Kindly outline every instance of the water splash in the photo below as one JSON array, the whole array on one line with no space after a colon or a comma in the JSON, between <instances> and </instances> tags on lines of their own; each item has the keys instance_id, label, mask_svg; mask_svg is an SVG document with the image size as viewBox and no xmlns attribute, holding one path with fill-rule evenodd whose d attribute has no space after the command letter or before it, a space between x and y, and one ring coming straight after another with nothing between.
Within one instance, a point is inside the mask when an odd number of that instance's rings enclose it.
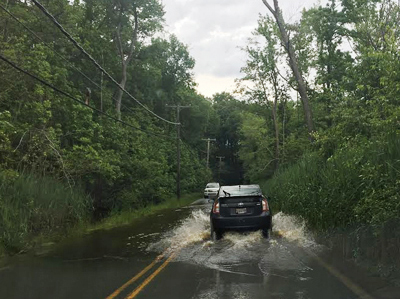
<instances>
[{"instance_id":1,"label":"water splash","mask_svg":"<svg viewBox=\"0 0 400 299\"><path fill-rule=\"evenodd\" d=\"M174 251L179 250L196 243L201 244L202 248L209 249L216 245L214 242L210 241L210 222L208 209L196 209L191 212L189 216L181 221L171 230L162 236L161 240L148 246L148 250L162 252L166 250ZM269 243L272 246L277 245L277 239L282 238L292 242L296 242L300 247L311 247L316 245L315 241L307 231L305 222L296 217L280 212L273 216L273 233ZM216 243L223 243L225 249L251 248L253 246L260 243L263 239L261 231L247 233L227 232L222 240Z\"/></svg>"},{"instance_id":2,"label":"water splash","mask_svg":"<svg viewBox=\"0 0 400 299\"><path fill-rule=\"evenodd\" d=\"M261 231L257 231L255 232L251 232L246 234L234 232L229 232L224 235L224 239L232 243L234 249L247 247L248 248L252 247L255 244L260 242L263 238Z\"/></svg>"},{"instance_id":3,"label":"water splash","mask_svg":"<svg viewBox=\"0 0 400 299\"><path fill-rule=\"evenodd\" d=\"M296 217L280 213L276 214L273 218L273 233L270 239L265 239L260 231L244 233L230 232L225 233L223 239L216 242L211 241L210 230L209 207L193 209L189 215L168 232L161 236L160 240L148 246L147 251L166 252L180 251L175 260L199 265L211 269L234 274L255 276L282 275L279 271L286 270L297 270L299 277L308 277L303 273L309 271L300 257L302 253L298 251L299 247L309 247L316 244L306 229L305 223ZM259 264L256 269L247 266L250 264Z\"/></svg>"},{"instance_id":4,"label":"water splash","mask_svg":"<svg viewBox=\"0 0 400 299\"><path fill-rule=\"evenodd\" d=\"M209 215L205 211L201 210L193 210L190 216L181 221L177 226L170 231L165 234L161 240L155 243L151 244L148 248L148 250L153 250L163 252L164 250L173 251L179 250L189 245L194 243L198 243L206 240L210 238L210 224Z\"/></svg>"},{"instance_id":5,"label":"water splash","mask_svg":"<svg viewBox=\"0 0 400 299\"><path fill-rule=\"evenodd\" d=\"M312 247L316 245L315 241L307 230L305 222L299 218L295 216L283 214L285 213L280 212L273 216L272 224L273 222L273 235L275 236L282 237L290 241L296 242L299 246L304 247Z\"/></svg>"}]
</instances>

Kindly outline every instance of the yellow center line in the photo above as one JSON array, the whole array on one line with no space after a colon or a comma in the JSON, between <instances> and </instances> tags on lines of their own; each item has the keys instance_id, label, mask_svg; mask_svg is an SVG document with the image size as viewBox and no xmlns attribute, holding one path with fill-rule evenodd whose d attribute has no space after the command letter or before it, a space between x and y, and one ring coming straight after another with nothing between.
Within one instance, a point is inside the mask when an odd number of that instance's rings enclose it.
<instances>
[{"instance_id":1,"label":"yellow center line","mask_svg":"<svg viewBox=\"0 0 400 299\"><path fill-rule=\"evenodd\" d=\"M133 283L146 273L148 271L158 262L164 257L165 253L164 253L160 255L155 259L155 260L140 272L132 278L106 298L107 299L112 299L119 295L123 290L131 284Z\"/></svg>"},{"instance_id":2,"label":"yellow center line","mask_svg":"<svg viewBox=\"0 0 400 299\"><path fill-rule=\"evenodd\" d=\"M124 299L132 299L136 297L143 289L146 285L150 283L154 278L156 276L170 263L172 259L176 256L177 252L173 252L165 262L151 275L139 286L131 293Z\"/></svg>"},{"instance_id":3,"label":"yellow center line","mask_svg":"<svg viewBox=\"0 0 400 299\"><path fill-rule=\"evenodd\" d=\"M333 275L338 279L349 289L361 299L372 299L374 298L365 291L365 290L355 283L348 278L333 267L331 266L319 257L314 253L308 250L305 251L310 255L321 265L326 269Z\"/></svg>"}]
</instances>

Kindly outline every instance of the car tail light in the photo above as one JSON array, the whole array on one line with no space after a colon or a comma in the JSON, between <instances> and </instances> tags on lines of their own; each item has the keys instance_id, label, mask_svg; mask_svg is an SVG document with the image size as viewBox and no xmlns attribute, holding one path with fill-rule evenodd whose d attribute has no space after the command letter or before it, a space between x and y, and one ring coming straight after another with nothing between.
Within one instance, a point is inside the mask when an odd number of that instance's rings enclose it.
<instances>
[{"instance_id":1,"label":"car tail light","mask_svg":"<svg viewBox=\"0 0 400 299\"><path fill-rule=\"evenodd\" d=\"M218 200L215 200L213 207L213 213L215 214L219 214L220 212L220 205Z\"/></svg>"},{"instance_id":2,"label":"car tail light","mask_svg":"<svg viewBox=\"0 0 400 299\"><path fill-rule=\"evenodd\" d=\"M262 211L269 211L269 207L268 202L266 198L263 198L262 201Z\"/></svg>"}]
</instances>

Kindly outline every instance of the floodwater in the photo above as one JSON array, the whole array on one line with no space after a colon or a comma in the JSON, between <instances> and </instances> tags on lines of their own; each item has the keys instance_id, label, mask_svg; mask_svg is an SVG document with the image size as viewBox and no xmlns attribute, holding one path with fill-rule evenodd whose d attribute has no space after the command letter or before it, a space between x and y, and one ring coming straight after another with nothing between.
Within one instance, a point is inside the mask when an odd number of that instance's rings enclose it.
<instances>
[{"instance_id":1,"label":"floodwater","mask_svg":"<svg viewBox=\"0 0 400 299\"><path fill-rule=\"evenodd\" d=\"M77 239L71 239L34 255L22 255L9 260L0 270L0 298L105 298L117 290L121 291L114 298L125 298L134 291L138 298L324 298L400 298L400 290L375 277L368 276L364 270L342 260L327 260L331 255L327 248L317 243L307 231L303 222L292 216L279 213L273 216L273 233L269 239L263 238L260 232L242 233L226 233L223 239L215 242L210 241L209 212L212 206L205 201L199 200L196 205L179 209L163 211L157 214L137 220L132 225L111 230L97 231ZM121 286L138 274L142 273L152 262L154 266L139 278L122 289Z\"/></svg>"}]
</instances>

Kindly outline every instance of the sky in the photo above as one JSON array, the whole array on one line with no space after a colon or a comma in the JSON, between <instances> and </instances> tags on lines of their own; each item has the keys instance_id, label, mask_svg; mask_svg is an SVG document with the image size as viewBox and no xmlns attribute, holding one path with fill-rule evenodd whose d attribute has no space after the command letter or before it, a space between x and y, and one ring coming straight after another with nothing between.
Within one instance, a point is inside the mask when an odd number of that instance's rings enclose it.
<instances>
[{"instance_id":1,"label":"sky","mask_svg":"<svg viewBox=\"0 0 400 299\"><path fill-rule=\"evenodd\" d=\"M257 21L260 14L269 14L268 10L261 0L162 0L165 10L166 30L176 35L180 41L187 45L191 56L196 60L194 71L198 92L210 98L214 93L226 91L231 93L235 88L234 80L241 77L240 69L245 65L246 55L242 49L246 44L257 25ZM285 21L289 22L299 20L303 8L308 8L320 3L318 0L304 0L300 1L286 0L280 0L279 4L282 10Z\"/></svg>"}]
</instances>

